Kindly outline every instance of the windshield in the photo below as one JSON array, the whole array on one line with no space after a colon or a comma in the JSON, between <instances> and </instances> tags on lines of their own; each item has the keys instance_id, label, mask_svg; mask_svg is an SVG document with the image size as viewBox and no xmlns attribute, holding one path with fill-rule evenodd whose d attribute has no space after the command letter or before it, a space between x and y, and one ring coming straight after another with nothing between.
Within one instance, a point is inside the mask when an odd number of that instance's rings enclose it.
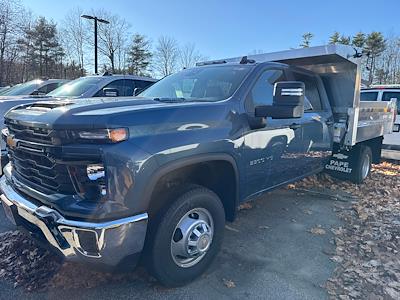
<instances>
[{"instance_id":1,"label":"windshield","mask_svg":"<svg viewBox=\"0 0 400 300\"><path fill-rule=\"evenodd\" d=\"M84 77L75 80L56 89L48 94L49 96L58 97L78 97L82 95L90 89L98 84L102 79L103 78L97 77Z\"/></svg>"},{"instance_id":2,"label":"windshield","mask_svg":"<svg viewBox=\"0 0 400 300\"><path fill-rule=\"evenodd\" d=\"M246 76L251 68L250 66L234 66L215 66L195 68L181 71L181 72L168 76L154 84L146 90L139 94L140 97L156 98L160 100L179 99L183 101L218 101L226 99L232 96Z\"/></svg>"},{"instance_id":3,"label":"windshield","mask_svg":"<svg viewBox=\"0 0 400 300\"><path fill-rule=\"evenodd\" d=\"M12 96L29 95L35 91L43 81L39 80L32 80L34 81L25 82L27 83L18 84L10 88L3 93L2 92L2 96Z\"/></svg>"}]
</instances>

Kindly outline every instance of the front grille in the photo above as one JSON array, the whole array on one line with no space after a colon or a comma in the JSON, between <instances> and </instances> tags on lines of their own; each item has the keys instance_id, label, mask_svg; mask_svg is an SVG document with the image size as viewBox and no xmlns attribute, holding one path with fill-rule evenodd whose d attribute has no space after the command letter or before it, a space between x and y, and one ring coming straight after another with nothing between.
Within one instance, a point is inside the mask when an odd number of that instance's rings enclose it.
<instances>
[{"instance_id":1,"label":"front grille","mask_svg":"<svg viewBox=\"0 0 400 300\"><path fill-rule=\"evenodd\" d=\"M17 144L8 149L13 169L13 175L22 182L43 193L55 193L68 195L79 194L88 199L97 200L100 194L100 189L104 184L101 179L94 181L89 180L86 169L88 164L98 163L97 158L79 162L74 159L70 160L61 152L61 140L65 145L65 132L56 130L31 127L19 124L12 124L6 122L9 134L13 136L14 142Z\"/></svg>"},{"instance_id":2,"label":"front grille","mask_svg":"<svg viewBox=\"0 0 400 300\"><path fill-rule=\"evenodd\" d=\"M6 126L7 126L10 134L14 135L16 139L21 139L32 142L37 143L42 143L48 145L58 144L59 140L56 136L56 132L53 130L42 128L37 128L25 126L8 122L6 122Z\"/></svg>"},{"instance_id":3,"label":"front grille","mask_svg":"<svg viewBox=\"0 0 400 300\"><path fill-rule=\"evenodd\" d=\"M21 177L26 180L35 184L37 188L46 193L49 190L55 193L70 194L74 194L75 191L70 178L67 166L62 164L58 164L44 154L39 152L32 152L20 146L17 148L19 149L9 150L13 167L13 170L17 176Z\"/></svg>"},{"instance_id":4,"label":"front grille","mask_svg":"<svg viewBox=\"0 0 400 300\"><path fill-rule=\"evenodd\" d=\"M13 175L24 182L28 182L37 189L45 193L51 192L53 193L74 194L75 192L68 170L68 168L65 164L61 164L49 154L49 149L54 149L59 143L60 139L55 130L32 127L6 122L9 134L18 142L17 147L9 148L10 159L13 166Z\"/></svg>"}]
</instances>

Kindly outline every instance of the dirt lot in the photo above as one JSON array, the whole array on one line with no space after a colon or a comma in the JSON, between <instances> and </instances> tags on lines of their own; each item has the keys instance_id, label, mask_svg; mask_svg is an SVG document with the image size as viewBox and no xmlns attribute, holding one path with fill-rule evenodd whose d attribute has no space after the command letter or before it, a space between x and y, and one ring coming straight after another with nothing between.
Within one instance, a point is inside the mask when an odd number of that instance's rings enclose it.
<instances>
[{"instance_id":1,"label":"dirt lot","mask_svg":"<svg viewBox=\"0 0 400 300\"><path fill-rule=\"evenodd\" d=\"M397 194L393 196L391 189L400 189L399 180L400 168L396 165L383 164L375 168L371 178L365 184L358 186L348 183L342 183L324 175L311 177L300 183L269 193L241 210L237 221L227 224L223 249L213 265L203 277L188 286L177 289L166 289L160 286L141 268L132 273L122 275L98 273L83 267L66 264L62 265L50 254L45 252L25 236L15 233L6 233L0 239L0 297L4 299L19 297L32 299L47 298L67 299L76 298L94 299L151 298L173 299L200 298L214 299L243 298L284 299L365 298L369 295L373 298L396 299L398 288L398 260L396 254L399 249L399 237L398 224L400 212L395 209L387 209L388 205L399 207ZM14 230L0 213L0 232Z\"/></svg>"}]
</instances>

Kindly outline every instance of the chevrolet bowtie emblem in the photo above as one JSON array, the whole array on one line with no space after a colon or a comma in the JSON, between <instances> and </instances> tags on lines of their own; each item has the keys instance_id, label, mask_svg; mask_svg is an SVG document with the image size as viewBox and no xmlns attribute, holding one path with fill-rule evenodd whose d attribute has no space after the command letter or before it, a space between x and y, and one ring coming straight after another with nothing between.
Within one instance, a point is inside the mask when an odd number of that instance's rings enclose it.
<instances>
[{"instance_id":1,"label":"chevrolet bowtie emblem","mask_svg":"<svg viewBox=\"0 0 400 300\"><path fill-rule=\"evenodd\" d=\"M6 139L6 140L8 147L11 147L9 148L13 149L17 147L17 141L15 140L13 135L8 135Z\"/></svg>"}]
</instances>

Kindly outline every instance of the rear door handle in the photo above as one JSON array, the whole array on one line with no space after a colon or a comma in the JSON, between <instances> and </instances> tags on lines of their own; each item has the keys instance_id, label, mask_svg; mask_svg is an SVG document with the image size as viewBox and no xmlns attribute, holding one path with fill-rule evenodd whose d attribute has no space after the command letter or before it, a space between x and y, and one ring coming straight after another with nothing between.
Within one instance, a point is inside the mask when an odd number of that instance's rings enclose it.
<instances>
[{"instance_id":1,"label":"rear door handle","mask_svg":"<svg viewBox=\"0 0 400 300\"><path fill-rule=\"evenodd\" d=\"M301 124L298 124L294 123L290 125L289 128L293 129L294 130L295 130L301 127Z\"/></svg>"},{"instance_id":2,"label":"rear door handle","mask_svg":"<svg viewBox=\"0 0 400 300\"><path fill-rule=\"evenodd\" d=\"M333 125L334 123L334 121L333 120L329 120L327 121L326 122L326 123L329 127L329 125Z\"/></svg>"}]
</instances>

